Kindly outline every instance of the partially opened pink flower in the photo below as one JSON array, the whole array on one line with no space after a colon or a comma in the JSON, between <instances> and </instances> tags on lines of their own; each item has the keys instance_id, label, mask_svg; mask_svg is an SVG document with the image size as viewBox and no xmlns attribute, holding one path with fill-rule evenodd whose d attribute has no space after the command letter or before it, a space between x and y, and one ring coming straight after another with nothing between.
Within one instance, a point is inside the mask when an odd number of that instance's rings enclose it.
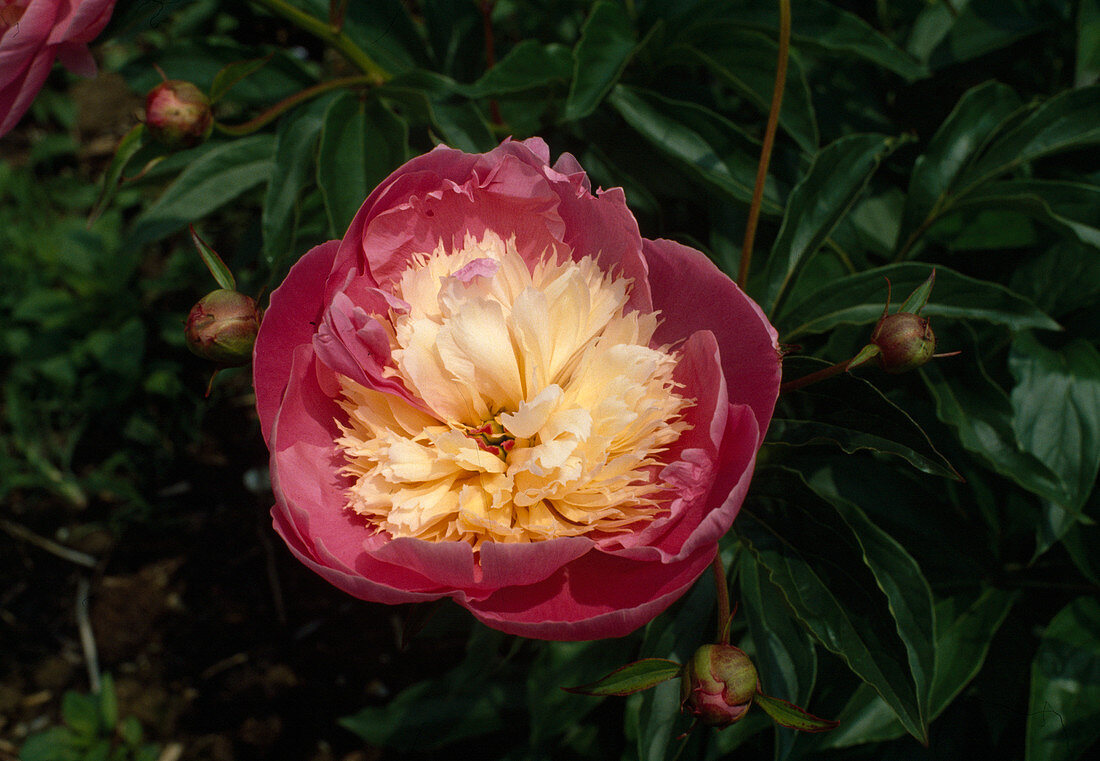
<instances>
[{"instance_id":1,"label":"partially opened pink flower","mask_svg":"<svg viewBox=\"0 0 1100 761\"><path fill-rule=\"evenodd\" d=\"M87 46L107 24L116 0L0 0L0 136L11 130L27 110L45 81L56 58L75 73L90 77L96 73L96 66Z\"/></svg>"},{"instance_id":2,"label":"partially opened pink flower","mask_svg":"<svg viewBox=\"0 0 1100 761\"><path fill-rule=\"evenodd\" d=\"M642 240L620 188L592 193L587 176L568 153L550 167L547 144L533 138L477 156L442 147L409 162L384 181L363 204L343 239L315 247L298 262L270 301L255 347L254 368L259 417L271 455L275 527L301 561L345 591L367 600L395 604L451 597L488 625L514 634L548 639L587 639L624 635L650 620L685 592L710 562L739 509L778 393L780 371L775 332L757 307L700 252L668 240Z\"/></svg>"}]
</instances>

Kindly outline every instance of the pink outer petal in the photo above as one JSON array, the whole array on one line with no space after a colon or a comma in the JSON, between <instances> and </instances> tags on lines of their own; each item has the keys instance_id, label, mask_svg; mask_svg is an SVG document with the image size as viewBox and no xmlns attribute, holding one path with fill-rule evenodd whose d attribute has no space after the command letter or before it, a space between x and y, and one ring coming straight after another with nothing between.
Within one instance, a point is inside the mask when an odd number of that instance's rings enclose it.
<instances>
[{"instance_id":1,"label":"pink outer petal","mask_svg":"<svg viewBox=\"0 0 1100 761\"><path fill-rule=\"evenodd\" d=\"M19 77L0 88L0 136L4 135L14 127L29 108L48 75L54 60L53 49L45 48L36 55Z\"/></svg>"},{"instance_id":2,"label":"pink outer petal","mask_svg":"<svg viewBox=\"0 0 1100 761\"><path fill-rule=\"evenodd\" d=\"M701 252L669 240L645 240L642 249L649 265L654 308L660 311L663 320L653 339L655 343L671 343L700 329L714 332L720 350L730 404L747 404L752 409L758 424L758 443L763 441L777 399L781 373L776 330L769 324L761 309L749 298Z\"/></svg>"},{"instance_id":3,"label":"pink outer petal","mask_svg":"<svg viewBox=\"0 0 1100 761\"><path fill-rule=\"evenodd\" d=\"M361 244L368 269L375 281L381 284L392 282L406 269L413 254L433 250L441 239L449 246L460 246L467 232L478 239L489 229L506 239L514 234L521 254L531 262L558 247L565 229L557 210L559 200L540 173L514 158L506 157L496 172L485 180L471 179L461 184L448 184L380 213L367 223L362 235Z\"/></svg>"},{"instance_id":4,"label":"pink outer petal","mask_svg":"<svg viewBox=\"0 0 1100 761\"><path fill-rule=\"evenodd\" d=\"M373 557L381 561L408 568L438 583L461 591L461 597L476 600L483 599L503 587L528 585L543 581L572 561L590 551L594 544L584 536L524 544L489 543L482 545L480 565L475 562L472 548L464 542L428 542L411 538L396 538L388 541L372 552Z\"/></svg>"},{"instance_id":5,"label":"pink outer petal","mask_svg":"<svg viewBox=\"0 0 1100 761\"><path fill-rule=\"evenodd\" d=\"M581 640L623 636L642 626L664 610L685 592L713 559L718 546L714 544L676 564L666 564L625 560L594 551L574 561L546 580L535 585L506 587L482 601L457 600L484 623L507 633L528 637L559 640Z\"/></svg>"},{"instance_id":6,"label":"pink outer petal","mask_svg":"<svg viewBox=\"0 0 1100 761\"><path fill-rule=\"evenodd\" d=\"M49 44L58 44L62 42L87 43L96 37L106 25L112 13L116 0L72 0L64 3L49 38Z\"/></svg>"},{"instance_id":7,"label":"pink outer petal","mask_svg":"<svg viewBox=\"0 0 1100 761\"><path fill-rule=\"evenodd\" d=\"M310 250L292 267L286 279L271 295L254 347L253 365L257 407L263 436L270 446L272 426L289 379L294 347L309 343L322 317L322 295L340 241L329 241Z\"/></svg>"},{"instance_id":8,"label":"pink outer petal","mask_svg":"<svg viewBox=\"0 0 1100 761\"><path fill-rule=\"evenodd\" d=\"M28 6L17 24L4 32L0 38L0 88L5 88L14 81L24 79L23 73L31 59L41 53L53 28L59 4L51 2L35 2ZM52 64L53 57L50 53L49 57Z\"/></svg>"},{"instance_id":9,"label":"pink outer petal","mask_svg":"<svg viewBox=\"0 0 1100 761\"><path fill-rule=\"evenodd\" d=\"M336 406L322 394L316 382L316 361L310 345L300 345L294 350L289 387L273 427L271 439L271 468L273 487L277 500L272 511L275 525L288 543L308 565L354 596L379 602L404 602L441 596L448 590L409 569L376 561L364 551L363 544L371 531L364 521L345 509L343 495L349 479L339 473L343 460L333 443L338 432L332 415Z\"/></svg>"}]
</instances>

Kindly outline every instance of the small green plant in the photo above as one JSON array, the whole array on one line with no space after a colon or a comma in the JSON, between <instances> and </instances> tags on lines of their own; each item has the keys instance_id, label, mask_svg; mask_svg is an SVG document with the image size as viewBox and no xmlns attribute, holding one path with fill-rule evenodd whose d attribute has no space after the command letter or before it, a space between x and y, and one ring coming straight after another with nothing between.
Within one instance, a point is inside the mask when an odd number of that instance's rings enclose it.
<instances>
[{"instance_id":1,"label":"small green plant","mask_svg":"<svg viewBox=\"0 0 1100 761\"><path fill-rule=\"evenodd\" d=\"M156 761L161 749L155 744L143 742L143 730L139 721L131 716L119 720L117 700L112 678L105 674L98 694L84 694L74 691L66 691L62 704L62 719L65 725L53 727L29 737L20 752L20 761Z\"/></svg>"}]
</instances>

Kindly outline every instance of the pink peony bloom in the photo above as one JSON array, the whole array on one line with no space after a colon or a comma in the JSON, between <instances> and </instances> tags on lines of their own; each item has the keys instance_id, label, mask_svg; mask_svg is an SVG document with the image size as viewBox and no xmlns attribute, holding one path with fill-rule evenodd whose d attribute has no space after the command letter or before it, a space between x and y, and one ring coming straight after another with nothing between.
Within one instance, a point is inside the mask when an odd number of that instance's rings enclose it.
<instances>
[{"instance_id":1,"label":"pink peony bloom","mask_svg":"<svg viewBox=\"0 0 1100 761\"><path fill-rule=\"evenodd\" d=\"M107 24L116 0L0 0L0 137L11 130L27 110L49 74L55 59L59 59L72 72L85 76L93 76L96 72L96 65L87 46Z\"/></svg>"},{"instance_id":2,"label":"pink peony bloom","mask_svg":"<svg viewBox=\"0 0 1100 761\"><path fill-rule=\"evenodd\" d=\"M488 626L526 637L575 640L625 635L653 618L684 593L707 566L741 506L777 395L781 375L775 332L755 304L700 252L669 240L642 240L621 188L594 193L575 158L565 153L552 167L545 142L530 138L475 156L441 146L399 168L367 198L344 237L308 251L272 296L254 350L255 389L262 431L271 452L275 528L300 560L336 586L364 600L400 604L451 597Z\"/></svg>"}]
</instances>

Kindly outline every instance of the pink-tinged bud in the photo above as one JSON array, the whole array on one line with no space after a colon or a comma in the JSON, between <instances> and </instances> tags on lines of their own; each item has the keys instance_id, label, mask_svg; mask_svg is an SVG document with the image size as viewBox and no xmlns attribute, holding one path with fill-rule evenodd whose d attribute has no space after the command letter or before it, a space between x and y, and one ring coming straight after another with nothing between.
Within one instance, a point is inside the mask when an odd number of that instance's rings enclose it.
<instances>
[{"instance_id":1,"label":"pink-tinged bud","mask_svg":"<svg viewBox=\"0 0 1100 761\"><path fill-rule=\"evenodd\" d=\"M167 147L174 149L192 147L204 141L209 135L213 126L213 118L209 99L193 83L177 80L170 80L162 83L149 92L146 102L146 127L152 136Z\"/></svg>"},{"instance_id":2,"label":"pink-tinged bud","mask_svg":"<svg viewBox=\"0 0 1100 761\"><path fill-rule=\"evenodd\" d=\"M748 710L757 691L757 671L747 655L741 649L728 645L711 644L700 647L684 667L681 679L681 697L682 707L705 724L721 728L731 725L741 719Z\"/></svg>"},{"instance_id":3,"label":"pink-tinged bud","mask_svg":"<svg viewBox=\"0 0 1100 761\"><path fill-rule=\"evenodd\" d=\"M880 351L878 358L880 366L887 372L897 374L917 368L928 362L934 356L936 343L934 334L927 319L911 313L898 313L883 317L879 322L870 340Z\"/></svg>"},{"instance_id":4,"label":"pink-tinged bud","mask_svg":"<svg viewBox=\"0 0 1100 761\"><path fill-rule=\"evenodd\" d=\"M251 362L253 345L259 328L260 317L253 299L235 291L220 289L212 292L199 301L192 309L186 323L185 333L189 349L198 356L225 366L245 365Z\"/></svg>"}]
</instances>

